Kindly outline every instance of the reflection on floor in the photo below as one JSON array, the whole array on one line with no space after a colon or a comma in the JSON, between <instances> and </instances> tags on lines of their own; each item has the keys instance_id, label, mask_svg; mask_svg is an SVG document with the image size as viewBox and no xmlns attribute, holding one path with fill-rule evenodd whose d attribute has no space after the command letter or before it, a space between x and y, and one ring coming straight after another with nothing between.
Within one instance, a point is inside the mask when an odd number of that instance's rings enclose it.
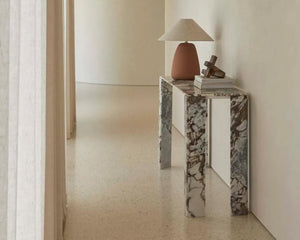
<instances>
[{"instance_id":1,"label":"reflection on floor","mask_svg":"<svg viewBox=\"0 0 300 240\"><path fill-rule=\"evenodd\" d=\"M107 240L120 239L124 240L163 239L185 239L192 240L221 239L240 240L253 239L264 240L273 239L265 229L253 215L238 217L231 217L229 205L229 189L218 177L213 171L207 171L207 210L206 217L196 219L184 218L183 180L184 138L173 128L173 148L172 169L160 171L157 164L158 128L158 87L129 87L106 86L87 84L77 84L77 135L75 139L68 141L67 184L68 192L68 215L65 235L67 240Z\"/></svg>"}]
</instances>

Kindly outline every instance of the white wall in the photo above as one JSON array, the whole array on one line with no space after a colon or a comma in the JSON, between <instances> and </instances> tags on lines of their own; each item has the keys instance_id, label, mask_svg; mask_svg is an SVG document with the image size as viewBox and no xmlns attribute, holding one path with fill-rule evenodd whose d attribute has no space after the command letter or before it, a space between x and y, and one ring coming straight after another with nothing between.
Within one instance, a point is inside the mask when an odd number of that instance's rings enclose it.
<instances>
[{"instance_id":1,"label":"white wall","mask_svg":"<svg viewBox=\"0 0 300 240\"><path fill-rule=\"evenodd\" d=\"M300 51L300 30L297 24L299 20L300 2L295 0L288 1L282 0L253 0L249 1L223 0L166 0L166 28L182 17L193 18L217 40L213 43L197 43L198 52L201 63L209 58L211 54L216 54L219 58L218 65L234 78L238 79L238 84L249 91L251 95L251 208L253 212L275 237L280 240L294 240L299 239L300 231L299 225L300 207L299 203L300 195L300 164L298 152L300 148L300 98L299 92L300 84L299 77ZM169 74L176 43L166 43L166 74Z\"/></svg>"},{"instance_id":2,"label":"white wall","mask_svg":"<svg viewBox=\"0 0 300 240\"><path fill-rule=\"evenodd\" d=\"M212 105L211 108L211 165L212 167L228 186L230 186L230 99L213 99L211 102Z\"/></svg>"},{"instance_id":3,"label":"white wall","mask_svg":"<svg viewBox=\"0 0 300 240\"><path fill-rule=\"evenodd\" d=\"M111 84L134 85L157 85L159 76L164 73L164 43L156 41L164 31L164 0L75 0L75 29L76 63L76 80L80 82Z\"/></svg>"}]
</instances>

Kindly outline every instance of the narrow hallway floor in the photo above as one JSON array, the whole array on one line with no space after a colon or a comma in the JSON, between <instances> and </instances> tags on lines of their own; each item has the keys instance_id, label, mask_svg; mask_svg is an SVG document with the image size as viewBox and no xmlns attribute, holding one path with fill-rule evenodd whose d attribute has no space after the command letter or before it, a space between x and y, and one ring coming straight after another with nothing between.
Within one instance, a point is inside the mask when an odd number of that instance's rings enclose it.
<instances>
[{"instance_id":1,"label":"narrow hallway floor","mask_svg":"<svg viewBox=\"0 0 300 240\"><path fill-rule=\"evenodd\" d=\"M65 236L65 240L153 240L157 239L176 240L210 240L267 240L273 238L253 215L238 217L231 217L229 202L229 189L212 170L207 170L207 206L206 217L197 219L185 218L184 213L183 183L184 139L173 127L173 136L172 169L160 171L157 164L158 148L158 87L111 86L88 84L77 84L77 132L75 138L68 141L67 159L67 182L68 210Z\"/></svg>"}]
</instances>

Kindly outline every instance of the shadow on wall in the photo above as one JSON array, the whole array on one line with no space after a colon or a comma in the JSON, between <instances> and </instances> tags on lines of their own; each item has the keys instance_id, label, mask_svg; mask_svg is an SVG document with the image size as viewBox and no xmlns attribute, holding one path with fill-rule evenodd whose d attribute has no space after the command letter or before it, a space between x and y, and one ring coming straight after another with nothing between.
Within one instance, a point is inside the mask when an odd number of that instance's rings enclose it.
<instances>
[{"instance_id":1,"label":"shadow on wall","mask_svg":"<svg viewBox=\"0 0 300 240\"><path fill-rule=\"evenodd\" d=\"M299 111L294 111L299 108L299 75L298 71L300 60L300 28L296 26L299 19L300 2L279 0L275 1L265 0L240 1L228 0L226 1L215 1L212 11L212 18L215 34L215 53L219 58L217 64L230 76L238 80L238 85L251 93L251 177L251 209L263 224L279 239L295 239L299 234L298 220L300 211L298 201L300 194L299 187L295 188L295 182L299 183L299 162L297 157L299 146L299 129L297 122L300 118ZM281 180L277 180L284 168L288 171L288 176ZM273 186L276 181L276 187Z\"/></svg>"}]
</instances>

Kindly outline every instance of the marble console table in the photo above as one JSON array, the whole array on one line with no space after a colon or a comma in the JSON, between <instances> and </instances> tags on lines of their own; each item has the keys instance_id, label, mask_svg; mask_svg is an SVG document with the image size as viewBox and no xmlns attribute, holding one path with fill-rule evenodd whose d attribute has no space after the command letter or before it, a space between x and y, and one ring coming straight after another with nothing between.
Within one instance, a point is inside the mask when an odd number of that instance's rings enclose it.
<instances>
[{"instance_id":1,"label":"marble console table","mask_svg":"<svg viewBox=\"0 0 300 240\"><path fill-rule=\"evenodd\" d=\"M249 161L248 146L249 139L248 134L248 125L249 98L247 93L239 88L225 89L221 89L201 90L194 86L192 81L179 80L175 81L168 77L160 77L160 84L159 135L159 164L161 169L171 168L171 145L172 123L172 89L176 88L184 93L185 123L186 154L184 174L185 214L189 217L200 217L205 215L205 168L208 163L208 129L207 125L208 115L208 100L214 98L230 98L230 103L231 124L230 129L231 134L230 138L231 184L231 205L232 215L244 215L248 214L248 165Z\"/></svg>"}]
</instances>

